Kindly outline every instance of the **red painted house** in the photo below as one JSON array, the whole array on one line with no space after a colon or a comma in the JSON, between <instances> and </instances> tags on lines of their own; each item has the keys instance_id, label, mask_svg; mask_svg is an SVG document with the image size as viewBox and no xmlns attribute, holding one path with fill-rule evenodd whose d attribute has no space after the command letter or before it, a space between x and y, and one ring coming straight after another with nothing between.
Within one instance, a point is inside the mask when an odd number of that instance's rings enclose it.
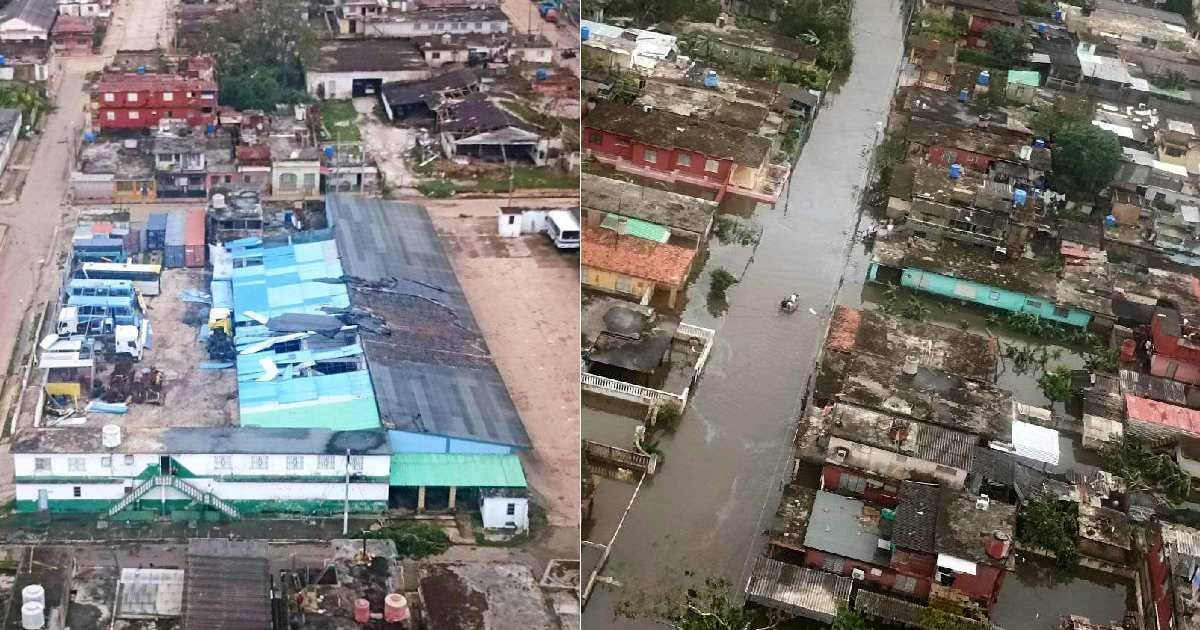
<instances>
[{"instance_id":1,"label":"red painted house","mask_svg":"<svg viewBox=\"0 0 1200 630\"><path fill-rule=\"evenodd\" d=\"M1151 546L1146 555L1146 569L1150 587L1148 596L1153 607L1155 626L1151 626L1149 630L1184 630L1196 627L1190 610L1197 595L1197 588L1192 585L1194 575L1200 563L1197 551L1200 547L1200 531L1180 525L1162 522L1158 531L1151 534Z\"/></svg>"},{"instance_id":2,"label":"red painted house","mask_svg":"<svg viewBox=\"0 0 1200 630\"><path fill-rule=\"evenodd\" d=\"M984 48L988 46L983 36L989 28L1000 26L1020 26L1022 19L1017 0L928 0L927 6L949 13L956 13L965 17L968 25L966 40L969 46Z\"/></svg>"},{"instance_id":3,"label":"red painted house","mask_svg":"<svg viewBox=\"0 0 1200 630\"><path fill-rule=\"evenodd\" d=\"M989 611L996 603L1006 575L1015 529L1017 507L1013 505L983 498L964 492L946 492L940 500L935 548L937 554L935 588L957 591Z\"/></svg>"},{"instance_id":4,"label":"red painted house","mask_svg":"<svg viewBox=\"0 0 1200 630\"><path fill-rule=\"evenodd\" d=\"M147 129L157 127L160 121L166 119L182 122L194 128L216 123L218 95L217 82L211 79L192 78L173 75L125 73L104 75L96 87L92 96L94 107L93 118L94 126L101 130L120 129Z\"/></svg>"},{"instance_id":5,"label":"red painted house","mask_svg":"<svg viewBox=\"0 0 1200 630\"><path fill-rule=\"evenodd\" d=\"M898 481L827 463L822 469L821 488L828 491L860 498L887 508L895 508L899 501L899 493L900 485Z\"/></svg>"},{"instance_id":6,"label":"red painted house","mask_svg":"<svg viewBox=\"0 0 1200 630\"><path fill-rule=\"evenodd\" d=\"M727 125L661 110L601 102L590 109L584 118L583 148L597 159L626 172L663 181L698 186L713 192L715 201L721 201L727 193L773 203L777 200L781 181L785 179L786 168L769 164L772 146L767 139Z\"/></svg>"}]
</instances>

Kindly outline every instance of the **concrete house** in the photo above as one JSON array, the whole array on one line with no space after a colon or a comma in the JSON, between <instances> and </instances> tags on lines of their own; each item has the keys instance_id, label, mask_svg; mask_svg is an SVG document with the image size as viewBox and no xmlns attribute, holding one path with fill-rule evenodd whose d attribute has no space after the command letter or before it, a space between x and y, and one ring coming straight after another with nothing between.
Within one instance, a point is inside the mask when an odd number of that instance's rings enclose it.
<instances>
[{"instance_id":1,"label":"concrete house","mask_svg":"<svg viewBox=\"0 0 1200 630\"><path fill-rule=\"evenodd\" d=\"M122 129L151 129L157 127L161 121L180 122L192 127L201 127L215 123L219 89L215 80L173 75L133 73L115 74L111 73L101 77L92 94L92 125L99 130Z\"/></svg>"},{"instance_id":2,"label":"concrete house","mask_svg":"<svg viewBox=\"0 0 1200 630\"><path fill-rule=\"evenodd\" d=\"M0 42L17 42L48 41L58 12L58 8L55 0L13 0L0 10Z\"/></svg>"},{"instance_id":3,"label":"concrete house","mask_svg":"<svg viewBox=\"0 0 1200 630\"><path fill-rule=\"evenodd\" d=\"M157 194L159 198L195 198L204 199L207 195L207 182L206 137L187 128L183 128L174 133L165 133L154 136L151 150L155 166Z\"/></svg>"},{"instance_id":4,"label":"concrete house","mask_svg":"<svg viewBox=\"0 0 1200 630\"><path fill-rule=\"evenodd\" d=\"M696 253L695 249L646 238L647 234L626 232L627 223L618 222L608 227L584 224L582 232L583 243L581 255L581 282L583 286L628 297L648 304L660 292L665 294L667 307L673 308L680 292L684 288L689 270Z\"/></svg>"}]
</instances>

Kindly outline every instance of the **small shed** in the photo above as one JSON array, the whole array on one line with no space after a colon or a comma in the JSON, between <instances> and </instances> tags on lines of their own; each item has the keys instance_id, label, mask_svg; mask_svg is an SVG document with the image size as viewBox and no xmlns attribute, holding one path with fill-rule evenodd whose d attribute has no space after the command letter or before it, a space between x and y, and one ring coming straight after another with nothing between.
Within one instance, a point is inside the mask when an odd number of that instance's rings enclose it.
<instances>
[{"instance_id":1,"label":"small shed","mask_svg":"<svg viewBox=\"0 0 1200 630\"><path fill-rule=\"evenodd\" d=\"M1037 71L1029 70L1010 70L1007 75L1007 79L1005 91L1005 96L1010 100L1025 104L1031 103L1035 97L1040 83L1040 75Z\"/></svg>"},{"instance_id":2,"label":"small shed","mask_svg":"<svg viewBox=\"0 0 1200 630\"><path fill-rule=\"evenodd\" d=\"M511 207L502 207L498 209L498 236L505 238L516 238L521 236L521 217L524 209Z\"/></svg>"}]
</instances>

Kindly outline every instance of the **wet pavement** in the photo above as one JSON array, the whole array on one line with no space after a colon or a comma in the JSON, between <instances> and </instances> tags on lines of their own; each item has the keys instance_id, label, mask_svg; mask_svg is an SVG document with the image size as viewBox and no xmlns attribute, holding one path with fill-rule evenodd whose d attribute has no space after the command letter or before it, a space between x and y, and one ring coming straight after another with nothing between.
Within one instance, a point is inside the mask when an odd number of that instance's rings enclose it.
<instances>
[{"instance_id":1,"label":"wet pavement","mask_svg":"<svg viewBox=\"0 0 1200 630\"><path fill-rule=\"evenodd\" d=\"M783 198L775 207L759 207L752 215L764 230L757 248L726 246L714 248L706 269L723 266L742 279L728 292L730 308L720 317L706 309L707 272L690 288L684 321L719 329L712 356L678 429L660 436L665 459L660 471L643 487L636 506L627 518L605 573L624 584L619 589L597 588L585 612L584 625L590 628L651 628L658 624L613 617L614 608L633 593L652 597L686 582L685 572L726 577L739 587L763 544L761 534L775 511L804 387L825 334L828 316L848 260L870 154L891 99L903 48L903 8L898 0L862 0L857 7L854 24L856 56L852 72L837 93L829 94ZM608 509L624 503L608 493L632 492L630 484L602 483L596 507ZM777 311L780 296L795 291L802 297L798 312L785 315ZM584 533L591 540L606 541L611 533L600 523ZM584 426L613 419L584 408Z\"/></svg>"}]
</instances>

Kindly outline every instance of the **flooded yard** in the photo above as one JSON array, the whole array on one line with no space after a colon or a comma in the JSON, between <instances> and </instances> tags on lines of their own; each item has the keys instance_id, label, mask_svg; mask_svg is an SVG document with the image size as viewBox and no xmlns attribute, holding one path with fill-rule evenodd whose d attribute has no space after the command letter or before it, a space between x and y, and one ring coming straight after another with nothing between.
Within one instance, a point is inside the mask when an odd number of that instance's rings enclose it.
<instances>
[{"instance_id":1,"label":"flooded yard","mask_svg":"<svg viewBox=\"0 0 1200 630\"><path fill-rule=\"evenodd\" d=\"M1017 554L1017 569L1007 575L992 617L994 622L1007 630L1058 630L1062 616L1069 614L1086 616L1095 624L1111 623L1120 625L1127 606L1133 605L1134 586L1107 574L1080 568L1071 579L1063 580L1061 573L1051 562L1024 554Z\"/></svg>"}]
</instances>

